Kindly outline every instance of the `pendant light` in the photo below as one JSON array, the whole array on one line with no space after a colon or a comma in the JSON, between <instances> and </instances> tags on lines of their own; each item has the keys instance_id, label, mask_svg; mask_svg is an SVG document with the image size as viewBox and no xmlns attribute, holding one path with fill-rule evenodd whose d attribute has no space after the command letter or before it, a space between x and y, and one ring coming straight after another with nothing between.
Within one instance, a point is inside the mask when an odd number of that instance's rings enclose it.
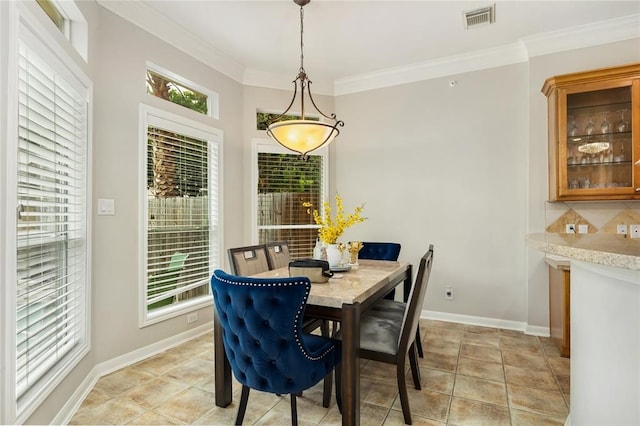
<instances>
[{"instance_id":1,"label":"pendant light","mask_svg":"<svg viewBox=\"0 0 640 426\"><path fill-rule=\"evenodd\" d=\"M328 115L324 114L316 105L311 94L311 83L304 69L303 62L304 58L303 47L303 24L304 12L303 7L311 0L293 0L300 8L300 67L297 77L293 82L294 86L294 92L293 97L288 107L283 113L271 120L267 129L267 134L279 144L292 151L299 153L302 159L308 159L308 153L332 142L339 134L339 127L344 127L344 122L337 119L335 113ZM320 121L310 120L305 117L305 90L308 91L309 100L318 113L323 117L333 121L332 124ZM301 119L293 120L281 120L290 110L296 99L299 84L300 90L300 109Z\"/></svg>"}]
</instances>

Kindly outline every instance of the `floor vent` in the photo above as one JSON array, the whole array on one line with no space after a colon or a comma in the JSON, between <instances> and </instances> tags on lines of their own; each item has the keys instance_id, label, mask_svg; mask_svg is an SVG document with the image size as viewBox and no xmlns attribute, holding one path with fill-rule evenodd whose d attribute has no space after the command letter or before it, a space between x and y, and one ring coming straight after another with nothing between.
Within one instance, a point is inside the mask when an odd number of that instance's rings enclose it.
<instances>
[{"instance_id":1,"label":"floor vent","mask_svg":"<svg viewBox=\"0 0 640 426\"><path fill-rule=\"evenodd\" d=\"M495 4L493 5L482 8L464 12L463 14L464 20L464 26L466 30L472 27L490 24L495 22Z\"/></svg>"}]
</instances>

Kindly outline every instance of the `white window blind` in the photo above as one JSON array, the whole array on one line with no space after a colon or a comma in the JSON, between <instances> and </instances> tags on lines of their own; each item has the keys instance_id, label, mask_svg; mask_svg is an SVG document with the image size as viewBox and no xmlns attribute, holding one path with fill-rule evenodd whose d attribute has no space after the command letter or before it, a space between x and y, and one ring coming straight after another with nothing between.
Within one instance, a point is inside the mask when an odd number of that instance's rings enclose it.
<instances>
[{"instance_id":1,"label":"white window blind","mask_svg":"<svg viewBox=\"0 0 640 426\"><path fill-rule=\"evenodd\" d=\"M321 209L324 179L324 155L310 155L308 160L300 160L299 155L274 152L258 152L257 217L258 240L259 244L276 241L287 241L292 258L311 257L317 236L318 227L314 222L312 213L314 209Z\"/></svg>"},{"instance_id":2,"label":"white window blind","mask_svg":"<svg viewBox=\"0 0 640 426\"><path fill-rule=\"evenodd\" d=\"M88 107L86 91L80 82L58 72L60 63L53 67L21 39L19 47L18 91L19 95L18 118L17 221L17 303L16 394L19 400L28 392L34 392L46 385L44 378L60 370L71 356L86 348L87 340L86 320L87 262L86 190L88 141L87 137Z\"/></svg>"},{"instance_id":3,"label":"white window blind","mask_svg":"<svg viewBox=\"0 0 640 426\"><path fill-rule=\"evenodd\" d=\"M219 148L217 143L211 142L216 136L204 134L181 124L178 129L160 120L147 127L147 273L146 306L148 311L155 311L167 306L202 298L210 299L209 279L213 266L219 264L219 252L218 182Z\"/></svg>"}]
</instances>

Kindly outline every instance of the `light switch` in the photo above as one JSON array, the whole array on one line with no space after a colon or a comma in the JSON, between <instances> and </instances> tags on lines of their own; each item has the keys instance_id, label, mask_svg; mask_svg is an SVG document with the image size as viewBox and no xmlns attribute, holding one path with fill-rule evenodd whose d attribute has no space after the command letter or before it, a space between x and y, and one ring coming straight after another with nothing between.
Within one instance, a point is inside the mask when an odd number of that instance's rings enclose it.
<instances>
[{"instance_id":1,"label":"light switch","mask_svg":"<svg viewBox=\"0 0 640 426\"><path fill-rule=\"evenodd\" d=\"M98 199L98 215L115 215L115 200L113 199Z\"/></svg>"}]
</instances>

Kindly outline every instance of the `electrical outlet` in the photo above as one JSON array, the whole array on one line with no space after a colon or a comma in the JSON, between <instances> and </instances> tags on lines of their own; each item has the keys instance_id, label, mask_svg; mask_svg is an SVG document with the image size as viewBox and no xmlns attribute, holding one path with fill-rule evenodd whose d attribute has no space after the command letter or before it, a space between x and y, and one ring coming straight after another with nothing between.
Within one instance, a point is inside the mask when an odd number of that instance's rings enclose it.
<instances>
[{"instance_id":1,"label":"electrical outlet","mask_svg":"<svg viewBox=\"0 0 640 426\"><path fill-rule=\"evenodd\" d=\"M199 313L195 312L187 315L187 323L189 324L197 321L198 319L198 314Z\"/></svg>"},{"instance_id":2,"label":"electrical outlet","mask_svg":"<svg viewBox=\"0 0 640 426\"><path fill-rule=\"evenodd\" d=\"M632 225L629 225L629 233L630 238L640 238L640 225L636 224Z\"/></svg>"},{"instance_id":3,"label":"electrical outlet","mask_svg":"<svg viewBox=\"0 0 640 426\"><path fill-rule=\"evenodd\" d=\"M618 224L617 227L617 234L626 235L627 233L627 225L625 224Z\"/></svg>"},{"instance_id":4,"label":"electrical outlet","mask_svg":"<svg viewBox=\"0 0 640 426\"><path fill-rule=\"evenodd\" d=\"M565 233L569 233L574 234L576 233L576 228L575 224L566 224L565 227Z\"/></svg>"},{"instance_id":5,"label":"electrical outlet","mask_svg":"<svg viewBox=\"0 0 640 426\"><path fill-rule=\"evenodd\" d=\"M588 225L586 224L579 224L578 227L578 233L583 234L587 234L588 232Z\"/></svg>"},{"instance_id":6,"label":"electrical outlet","mask_svg":"<svg viewBox=\"0 0 640 426\"><path fill-rule=\"evenodd\" d=\"M445 299L448 300L454 300L453 289L451 286L447 286L445 292Z\"/></svg>"}]
</instances>

